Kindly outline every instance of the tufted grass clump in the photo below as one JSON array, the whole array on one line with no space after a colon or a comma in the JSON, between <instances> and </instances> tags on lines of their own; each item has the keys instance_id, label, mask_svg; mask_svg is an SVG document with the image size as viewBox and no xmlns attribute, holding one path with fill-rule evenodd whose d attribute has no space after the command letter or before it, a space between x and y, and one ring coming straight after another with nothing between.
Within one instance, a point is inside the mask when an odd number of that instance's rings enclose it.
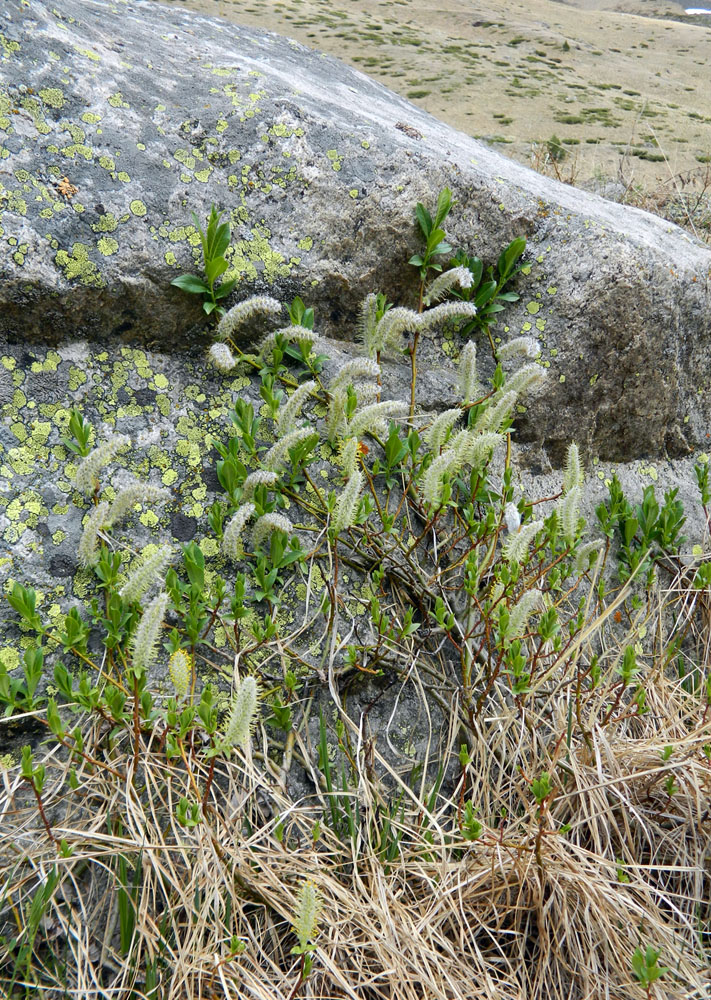
<instances>
[{"instance_id":1,"label":"tufted grass clump","mask_svg":"<svg viewBox=\"0 0 711 1000\"><path fill-rule=\"evenodd\" d=\"M86 604L49 619L30 584L14 581L6 596L24 661L17 672L0 668L0 701L10 722L32 721L42 732L5 774L0 799L0 982L4 996L163 998L234 997L471 998L497 1000L709 995L711 878L704 829L711 807L711 690L698 611L711 584L711 560L693 568L682 559L684 512L673 490L660 500L651 488L634 504L614 481L592 524L583 517L584 468L573 443L554 496L529 498L520 490L510 459L516 407L545 382L535 340L520 337L497 346L489 333L496 314L513 301L525 246L515 240L491 267L448 244L443 228L452 200L444 191L433 216L419 205L416 218L427 246L415 258L418 309L398 307L376 292L362 306L362 355L334 370L320 343L313 311L295 299L285 320L274 300L248 299L227 311L216 331L217 367L253 372L252 390L235 400L225 439L214 443L218 494L207 510L200 537L178 550L160 535L139 554L132 551L131 519L139 505L171 502L151 483L134 482L118 507L113 468L132 441L116 436L104 441L75 410L68 440L83 532L80 549ZM436 343L444 324L453 324L461 345L457 393L444 413L417 412L417 350L424 337ZM410 355L411 398L392 399L380 363L387 351ZM276 327L250 352L244 351L244 327L257 312ZM711 503L707 465L696 474L704 511ZM480 374L481 351L491 352L488 378Z\"/></svg>"}]
</instances>

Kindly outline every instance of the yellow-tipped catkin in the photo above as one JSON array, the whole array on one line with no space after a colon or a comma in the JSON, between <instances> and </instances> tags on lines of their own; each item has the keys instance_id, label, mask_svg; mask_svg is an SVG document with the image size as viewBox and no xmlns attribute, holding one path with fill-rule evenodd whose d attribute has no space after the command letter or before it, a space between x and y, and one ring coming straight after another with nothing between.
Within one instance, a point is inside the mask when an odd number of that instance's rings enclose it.
<instances>
[{"instance_id":1,"label":"yellow-tipped catkin","mask_svg":"<svg viewBox=\"0 0 711 1000\"><path fill-rule=\"evenodd\" d=\"M163 620L169 601L168 593L162 592L150 602L145 609L132 638L132 655L134 668L148 670L155 659Z\"/></svg>"},{"instance_id":2,"label":"yellow-tipped catkin","mask_svg":"<svg viewBox=\"0 0 711 1000\"><path fill-rule=\"evenodd\" d=\"M169 662L169 674L175 690L176 696L178 700L182 700L186 697L192 677L193 665L192 657L184 649L178 649L171 656Z\"/></svg>"},{"instance_id":3,"label":"yellow-tipped catkin","mask_svg":"<svg viewBox=\"0 0 711 1000\"><path fill-rule=\"evenodd\" d=\"M305 952L314 939L317 928L317 923L321 905L318 889L312 881L303 881L298 893L297 906L293 926L299 942L300 949Z\"/></svg>"},{"instance_id":4,"label":"yellow-tipped catkin","mask_svg":"<svg viewBox=\"0 0 711 1000\"><path fill-rule=\"evenodd\" d=\"M225 731L224 742L226 748L237 747L244 749L251 739L251 733L254 725L258 699L258 686L254 676L247 676L241 683L233 699L230 714Z\"/></svg>"}]
</instances>

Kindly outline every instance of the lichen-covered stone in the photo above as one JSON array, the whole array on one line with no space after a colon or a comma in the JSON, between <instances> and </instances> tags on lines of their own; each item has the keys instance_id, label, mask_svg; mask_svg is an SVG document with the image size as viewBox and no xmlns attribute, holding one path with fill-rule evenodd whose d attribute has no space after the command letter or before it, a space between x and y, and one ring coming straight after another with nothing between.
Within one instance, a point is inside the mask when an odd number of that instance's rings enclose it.
<instances>
[{"instance_id":1,"label":"lichen-covered stone","mask_svg":"<svg viewBox=\"0 0 711 1000\"><path fill-rule=\"evenodd\" d=\"M405 262L418 246L412 211L418 199L431 204L446 183L457 201L448 228L453 241L490 260L516 235L528 236L531 274L519 282L523 298L496 332L503 337L529 332L540 335L551 374L547 391L529 402L518 426L518 439L543 443L555 462L573 435L585 450L610 460L684 453L705 442L709 422L711 299L711 252L662 220L612 204L541 177L444 125L355 71L285 39L149 3L94 0L33 1L5 0L0 15L0 248L0 331L9 341L59 343L77 335L108 344L119 336L169 348L197 341L202 320L199 303L169 285L180 272L199 269L199 241L189 212L204 218L212 201L228 212L234 235L228 276L238 276L237 298L261 289L284 299L298 292L316 308L320 330L345 339L352 337L358 303L373 288L406 305L415 302L413 271Z\"/></svg>"}]
</instances>

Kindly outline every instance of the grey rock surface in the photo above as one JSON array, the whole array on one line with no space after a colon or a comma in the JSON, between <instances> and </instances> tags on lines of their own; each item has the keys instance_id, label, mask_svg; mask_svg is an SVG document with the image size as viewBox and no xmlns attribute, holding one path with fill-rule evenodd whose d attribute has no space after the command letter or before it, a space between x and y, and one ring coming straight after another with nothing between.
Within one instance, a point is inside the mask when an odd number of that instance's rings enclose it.
<instances>
[{"instance_id":1,"label":"grey rock surface","mask_svg":"<svg viewBox=\"0 0 711 1000\"><path fill-rule=\"evenodd\" d=\"M518 439L543 445L556 463L573 435L587 453L611 460L684 455L705 442L709 424L710 251L662 220L545 179L442 124L364 76L294 42L149 3L95 0L5 1L0 16L2 43L0 70L0 335L11 341L136 340L166 349L200 342L200 306L169 284L182 271L198 269L199 250L189 211L204 219L212 201L228 211L235 237L228 275L240 277L236 299L261 289L289 300L297 292L315 307L321 332L351 340L360 301L369 290L381 290L397 303L414 304L416 291L408 256L418 248L412 209L417 200L432 204L443 185L452 187L456 201L448 230L453 242L491 261L514 236L527 235L532 274L520 280L521 301L495 331L504 339L524 331L540 336L552 378L519 421Z\"/></svg>"}]
</instances>

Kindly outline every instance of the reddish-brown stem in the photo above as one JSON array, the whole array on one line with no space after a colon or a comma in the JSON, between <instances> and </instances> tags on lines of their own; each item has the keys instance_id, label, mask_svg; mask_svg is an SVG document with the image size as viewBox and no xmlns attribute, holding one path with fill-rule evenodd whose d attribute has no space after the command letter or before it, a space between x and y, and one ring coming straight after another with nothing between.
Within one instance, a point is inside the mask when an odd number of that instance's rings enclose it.
<instances>
[{"instance_id":1,"label":"reddish-brown stem","mask_svg":"<svg viewBox=\"0 0 711 1000\"><path fill-rule=\"evenodd\" d=\"M36 799L39 813L47 833L49 839L57 846L58 842L56 838L52 832L51 827L45 813L41 796L37 789L33 780L26 778L32 789Z\"/></svg>"},{"instance_id":2,"label":"reddish-brown stem","mask_svg":"<svg viewBox=\"0 0 711 1000\"><path fill-rule=\"evenodd\" d=\"M287 1000L294 1000L304 981L304 973L305 957L303 954L300 959L299 970L299 976Z\"/></svg>"}]
</instances>

